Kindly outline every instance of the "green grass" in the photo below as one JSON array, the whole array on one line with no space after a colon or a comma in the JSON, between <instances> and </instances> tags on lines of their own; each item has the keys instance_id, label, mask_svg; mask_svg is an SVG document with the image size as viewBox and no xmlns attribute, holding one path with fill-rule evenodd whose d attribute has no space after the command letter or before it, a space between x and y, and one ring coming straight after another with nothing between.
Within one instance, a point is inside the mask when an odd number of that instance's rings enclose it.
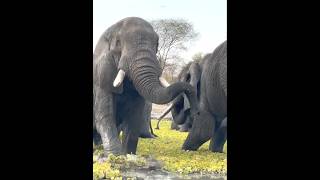
<instances>
[{"instance_id":1,"label":"green grass","mask_svg":"<svg viewBox=\"0 0 320 180\"><path fill-rule=\"evenodd\" d=\"M225 174L227 171L227 142L224 147L224 153L214 153L208 150L209 146L209 141L201 146L198 151L185 151L181 150L182 145L188 134L172 130L170 130L171 121L162 121L160 124L160 130L154 129L154 133L158 135L158 137L154 139L144 139L140 138L137 151L137 157L133 158L130 155L117 157L113 156L109 156L107 161L103 163L96 162L97 157L102 151L101 146L93 153L93 169L94 179L98 179L104 177L110 179L121 179L121 171L132 166L143 166L145 162L144 157L146 156L150 156L158 160L163 162L163 169L172 172L179 173L184 175L194 173L200 173L205 174L218 173ZM152 120L153 127L156 127L157 120Z\"/></svg>"},{"instance_id":2,"label":"green grass","mask_svg":"<svg viewBox=\"0 0 320 180\"><path fill-rule=\"evenodd\" d=\"M154 133L160 137L153 139L140 139L138 146L137 154L144 155L150 155L157 159L164 162L164 169L173 172L183 173L184 174L201 172L202 173L227 173L227 154L226 156L227 148L227 143L225 144L224 149L224 153L214 153L208 150L209 146L209 141L201 146L198 151L185 151L181 150L182 145L188 134L186 133L170 130L171 122L169 121L162 121L160 124L160 130L154 130ZM156 121L152 121L153 127L156 127Z\"/></svg>"}]
</instances>

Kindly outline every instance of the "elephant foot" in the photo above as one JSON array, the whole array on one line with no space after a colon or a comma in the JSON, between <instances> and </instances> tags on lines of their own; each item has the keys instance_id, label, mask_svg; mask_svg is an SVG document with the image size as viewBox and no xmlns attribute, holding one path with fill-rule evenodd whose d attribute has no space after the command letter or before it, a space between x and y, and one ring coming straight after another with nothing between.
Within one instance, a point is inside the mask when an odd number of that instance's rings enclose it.
<instances>
[{"instance_id":1,"label":"elephant foot","mask_svg":"<svg viewBox=\"0 0 320 180\"><path fill-rule=\"evenodd\" d=\"M186 128L183 127L178 130L181 132L188 132L189 130L190 129Z\"/></svg>"},{"instance_id":2,"label":"elephant foot","mask_svg":"<svg viewBox=\"0 0 320 180\"><path fill-rule=\"evenodd\" d=\"M150 138L151 139L157 137L151 134L142 134L138 137L142 138L146 138L146 139Z\"/></svg>"},{"instance_id":3,"label":"elephant foot","mask_svg":"<svg viewBox=\"0 0 320 180\"><path fill-rule=\"evenodd\" d=\"M94 137L93 140L94 145L97 146L101 145L102 143L102 141L100 137Z\"/></svg>"},{"instance_id":4,"label":"elephant foot","mask_svg":"<svg viewBox=\"0 0 320 180\"><path fill-rule=\"evenodd\" d=\"M223 153L223 146L219 146L221 147L217 147L211 148L210 146L209 150L213 152L219 153Z\"/></svg>"},{"instance_id":5,"label":"elephant foot","mask_svg":"<svg viewBox=\"0 0 320 180\"><path fill-rule=\"evenodd\" d=\"M222 143L216 144L211 142L213 141L211 141L209 146L209 150L213 152L222 153L223 153L224 143Z\"/></svg>"},{"instance_id":6,"label":"elephant foot","mask_svg":"<svg viewBox=\"0 0 320 180\"><path fill-rule=\"evenodd\" d=\"M95 130L93 130L93 142L95 146L98 146L102 144L102 140L100 134Z\"/></svg>"},{"instance_id":7,"label":"elephant foot","mask_svg":"<svg viewBox=\"0 0 320 180\"><path fill-rule=\"evenodd\" d=\"M110 154L117 155L121 155L125 154L123 153L121 144L116 144L112 146L108 145L107 148L104 144L104 151L103 155L104 157L108 157Z\"/></svg>"},{"instance_id":8,"label":"elephant foot","mask_svg":"<svg viewBox=\"0 0 320 180\"><path fill-rule=\"evenodd\" d=\"M113 151L105 150L102 156L102 157L106 157L106 158L111 154L116 156L123 155L125 154L121 151Z\"/></svg>"},{"instance_id":9,"label":"elephant foot","mask_svg":"<svg viewBox=\"0 0 320 180\"><path fill-rule=\"evenodd\" d=\"M199 150L197 149L202 145L200 145L197 143L191 143L187 141L186 140L182 147L183 150L195 151Z\"/></svg>"},{"instance_id":10,"label":"elephant foot","mask_svg":"<svg viewBox=\"0 0 320 180\"><path fill-rule=\"evenodd\" d=\"M183 145L182 148L182 150L189 151L197 151L198 149L198 147L193 146Z\"/></svg>"}]
</instances>

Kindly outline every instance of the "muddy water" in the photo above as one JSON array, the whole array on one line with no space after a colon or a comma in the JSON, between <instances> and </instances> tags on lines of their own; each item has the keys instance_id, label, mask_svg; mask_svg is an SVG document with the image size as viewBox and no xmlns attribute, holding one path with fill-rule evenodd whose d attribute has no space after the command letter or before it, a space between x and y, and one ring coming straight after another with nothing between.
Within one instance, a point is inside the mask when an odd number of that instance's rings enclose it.
<instances>
[{"instance_id":1,"label":"muddy water","mask_svg":"<svg viewBox=\"0 0 320 180\"><path fill-rule=\"evenodd\" d=\"M128 169L124 172L122 172L122 176L126 179L126 177L134 177L138 180L180 180L189 179L208 180L225 180L227 179L225 175L215 174L205 175L199 174L201 173L196 173L183 176L179 174L166 171L165 172L162 168L162 163L152 158L147 158L146 161L147 161L145 166L140 168Z\"/></svg>"},{"instance_id":2,"label":"muddy water","mask_svg":"<svg viewBox=\"0 0 320 180\"><path fill-rule=\"evenodd\" d=\"M145 170L126 171L128 172L123 173L124 179L127 179L124 177L135 177L139 180L180 180L189 179L208 180L227 180L227 177L225 176L217 175L211 174L213 175L208 175L194 174L185 176L181 176L177 174L171 173L161 170L147 170L143 169Z\"/></svg>"}]
</instances>

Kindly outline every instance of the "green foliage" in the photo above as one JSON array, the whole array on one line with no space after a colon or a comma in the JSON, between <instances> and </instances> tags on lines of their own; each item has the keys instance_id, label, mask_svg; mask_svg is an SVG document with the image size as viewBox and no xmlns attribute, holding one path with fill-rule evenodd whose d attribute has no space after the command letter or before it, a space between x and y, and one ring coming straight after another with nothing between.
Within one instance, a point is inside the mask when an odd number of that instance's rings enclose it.
<instances>
[{"instance_id":1,"label":"green foliage","mask_svg":"<svg viewBox=\"0 0 320 180\"><path fill-rule=\"evenodd\" d=\"M181 150L182 145L187 136L188 133L184 133L176 131L170 129L171 121L161 121L159 130L154 129L155 134L159 136L154 139L139 139L139 142L137 152L138 155L133 155L119 156L109 155L107 159L103 162L98 162L98 158L102 155L104 149L100 146L94 146L93 161L93 179L122 179L121 172L130 169L142 167L146 165L146 157L152 157L163 162L163 169L184 175L195 173L207 174L218 173L225 174L227 171L227 144L224 148L224 153L213 153L208 150L209 142L205 143L198 151L185 151ZM156 126L157 121L152 120L152 127Z\"/></svg>"},{"instance_id":2,"label":"green foliage","mask_svg":"<svg viewBox=\"0 0 320 180\"><path fill-rule=\"evenodd\" d=\"M107 162L98 163L100 162L95 162L93 165L93 178L94 180L105 179L121 179L121 175L119 170L117 169L112 168L110 163L106 161Z\"/></svg>"},{"instance_id":3,"label":"green foliage","mask_svg":"<svg viewBox=\"0 0 320 180\"><path fill-rule=\"evenodd\" d=\"M164 162L164 169L173 172L177 172L182 174L199 173L221 173L223 174L227 172L227 144L224 148L224 153L213 153L208 150L209 146L209 141L200 147L198 151L185 151L181 150L182 145L188 134L189 133L182 133L174 130L170 130L171 122L169 121L161 121L160 126L160 130L153 130L159 137L154 139L139 139L138 149L137 153L143 155L150 155ZM156 121L152 120L152 124L154 128L156 125Z\"/></svg>"},{"instance_id":4,"label":"green foliage","mask_svg":"<svg viewBox=\"0 0 320 180\"><path fill-rule=\"evenodd\" d=\"M146 164L146 160L145 158L141 156L131 155L129 154L125 156L124 155L118 156L117 156L110 154L104 162L98 162L98 158L102 155L103 151L100 146L99 148L97 148L93 155L93 178L98 180L99 179L117 179L121 178L121 171L126 171L124 170L131 169L141 167L145 165Z\"/></svg>"}]
</instances>

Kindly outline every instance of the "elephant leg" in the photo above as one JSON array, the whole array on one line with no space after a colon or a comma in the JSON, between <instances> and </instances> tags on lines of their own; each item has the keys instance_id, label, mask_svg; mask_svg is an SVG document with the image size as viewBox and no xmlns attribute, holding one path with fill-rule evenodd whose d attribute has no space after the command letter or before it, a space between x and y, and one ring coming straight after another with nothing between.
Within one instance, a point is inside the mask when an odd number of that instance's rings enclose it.
<instances>
[{"instance_id":1,"label":"elephant leg","mask_svg":"<svg viewBox=\"0 0 320 180\"><path fill-rule=\"evenodd\" d=\"M171 130L178 130L178 125L173 121L172 120L171 126Z\"/></svg>"},{"instance_id":2,"label":"elephant leg","mask_svg":"<svg viewBox=\"0 0 320 180\"><path fill-rule=\"evenodd\" d=\"M102 144L102 140L100 135L95 128L93 131L93 141L95 146L98 146Z\"/></svg>"},{"instance_id":3,"label":"elephant leg","mask_svg":"<svg viewBox=\"0 0 320 180\"><path fill-rule=\"evenodd\" d=\"M178 131L185 132L189 132L187 131L191 130L192 125L191 121L191 117L188 115L186 118L186 119L185 123L180 126L180 130Z\"/></svg>"},{"instance_id":4,"label":"elephant leg","mask_svg":"<svg viewBox=\"0 0 320 180\"><path fill-rule=\"evenodd\" d=\"M189 124L188 121L190 120L187 120L191 117L186 117L186 122L184 124L180 125L180 127L179 131L182 132L188 132L189 128Z\"/></svg>"},{"instance_id":5,"label":"elephant leg","mask_svg":"<svg viewBox=\"0 0 320 180\"><path fill-rule=\"evenodd\" d=\"M223 152L223 148L225 143L227 139L227 118L225 118L221 123L221 124L211 139L209 147L209 150L213 152Z\"/></svg>"},{"instance_id":6,"label":"elephant leg","mask_svg":"<svg viewBox=\"0 0 320 180\"><path fill-rule=\"evenodd\" d=\"M180 127L179 131L182 132L188 132L188 125L189 124L185 123L181 125L180 126Z\"/></svg>"},{"instance_id":7,"label":"elephant leg","mask_svg":"<svg viewBox=\"0 0 320 180\"><path fill-rule=\"evenodd\" d=\"M144 108L143 118L143 122L140 135L141 138L154 138L154 135L150 132L152 127L150 126L151 120L152 103L146 102Z\"/></svg>"},{"instance_id":8,"label":"elephant leg","mask_svg":"<svg viewBox=\"0 0 320 180\"><path fill-rule=\"evenodd\" d=\"M93 112L93 142L95 146L98 146L102 144L101 136L100 135L97 131L95 122L95 118L94 111Z\"/></svg>"},{"instance_id":9,"label":"elephant leg","mask_svg":"<svg viewBox=\"0 0 320 180\"><path fill-rule=\"evenodd\" d=\"M137 145L138 143L138 139L140 135L141 130L143 121L143 117L144 107L143 109L144 104L144 100L137 99L132 107L136 107L134 108L129 108L131 109L127 112L128 116L125 117L125 122L123 130L122 142L122 146L125 153L130 154L136 154Z\"/></svg>"},{"instance_id":10,"label":"elephant leg","mask_svg":"<svg viewBox=\"0 0 320 180\"><path fill-rule=\"evenodd\" d=\"M206 142L211 138L213 130L215 125L213 116L209 113L206 111L200 111L200 113L197 117L196 115L195 118L193 122L192 127L183 145L182 149L187 150L193 150L193 151L197 150L200 146Z\"/></svg>"},{"instance_id":11,"label":"elephant leg","mask_svg":"<svg viewBox=\"0 0 320 180\"><path fill-rule=\"evenodd\" d=\"M114 99L113 95L106 92L101 89L97 89L95 103L94 107L96 127L97 131L100 135L101 137L104 150L104 155L107 156L111 153L114 154L121 154L121 144L118 133L115 120L115 106Z\"/></svg>"},{"instance_id":12,"label":"elephant leg","mask_svg":"<svg viewBox=\"0 0 320 180\"><path fill-rule=\"evenodd\" d=\"M179 114L175 116L174 119L176 123L176 124L181 125L185 123L187 118L190 114L190 109L186 109L188 110L183 111L185 110L182 110L178 113Z\"/></svg>"}]
</instances>

